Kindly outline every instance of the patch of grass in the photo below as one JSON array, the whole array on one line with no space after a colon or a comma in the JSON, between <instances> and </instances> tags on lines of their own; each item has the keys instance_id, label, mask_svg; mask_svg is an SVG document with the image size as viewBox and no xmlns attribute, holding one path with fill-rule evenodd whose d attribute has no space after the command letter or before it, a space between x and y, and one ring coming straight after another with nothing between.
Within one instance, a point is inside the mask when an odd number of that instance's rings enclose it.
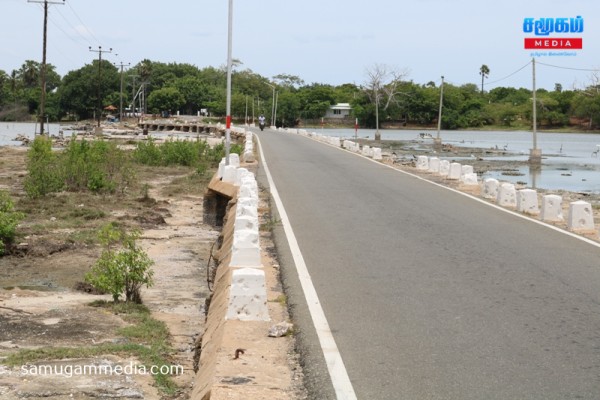
<instances>
[{"instance_id":1,"label":"patch of grass","mask_svg":"<svg viewBox=\"0 0 600 400\"><path fill-rule=\"evenodd\" d=\"M287 305L287 296L284 294L280 294L279 296L272 300L270 300L268 301L276 303L275 302L279 304L283 307L286 307Z\"/></svg>"},{"instance_id":2,"label":"patch of grass","mask_svg":"<svg viewBox=\"0 0 600 400\"><path fill-rule=\"evenodd\" d=\"M17 366L44 360L50 360L74 358L88 358L111 354L126 356L135 356L148 370L152 366L157 366L158 370L166 366L171 366L170 357L173 351L169 343L169 332L164 322L153 319L148 308L143 305L126 302L115 303L103 301L94 301L90 306L103 308L121 316L127 322L131 324L118 330L118 334L130 340L130 343L104 343L96 346L78 347L49 347L45 348L21 350L8 356L2 363L9 366ZM153 378L158 388L165 394L169 396L176 394L178 387L168 374L157 373Z\"/></svg>"},{"instance_id":3,"label":"patch of grass","mask_svg":"<svg viewBox=\"0 0 600 400\"><path fill-rule=\"evenodd\" d=\"M271 232L275 226L279 226L281 224L281 220L279 219L273 219L260 225L259 230L262 231L267 232Z\"/></svg>"}]
</instances>

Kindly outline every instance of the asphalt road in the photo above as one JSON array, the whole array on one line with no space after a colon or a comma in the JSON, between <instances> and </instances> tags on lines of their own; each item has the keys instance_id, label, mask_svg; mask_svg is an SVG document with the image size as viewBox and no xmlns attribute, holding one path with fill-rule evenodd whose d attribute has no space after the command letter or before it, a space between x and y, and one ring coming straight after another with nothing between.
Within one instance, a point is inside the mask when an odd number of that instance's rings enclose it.
<instances>
[{"instance_id":1,"label":"asphalt road","mask_svg":"<svg viewBox=\"0 0 600 400\"><path fill-rule=\"evenodd\" d=\"M600 248L375 163L300 136L269 131L259 132L264 153L358 399L545 399L600 399ZM315 399L335 399L313 332L281 230L276 230L276 241L303 356L308 386Z\"/></svg>"}]
</instances>

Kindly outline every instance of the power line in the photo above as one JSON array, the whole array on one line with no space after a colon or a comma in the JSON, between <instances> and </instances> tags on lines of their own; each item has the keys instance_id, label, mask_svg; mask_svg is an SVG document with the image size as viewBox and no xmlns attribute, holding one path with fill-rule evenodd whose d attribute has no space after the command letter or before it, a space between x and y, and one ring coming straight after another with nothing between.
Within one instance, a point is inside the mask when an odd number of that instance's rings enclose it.
<instances>
[{"instance_id":1,"label":"power line","mask_svg":"<svg viewBox=\"0 0 600 400\"><path fill-rule=\"evenodd\" d=\"M594 72L599 72L600 70L598 69L585 69L581 68L565 67L559 66L543 63L538 61L537 64L560 69L573 70L577 71Z\"/></svg>"},{"instance_id":2,"label":"power line","mask_svg":"<svg viewBox=\"0 0 600 400\"><path fill-rule=\"evenodd\" d=\"M519 72L531 64L531 61L530 61L522 67L510 74L500 79L493 81L484 83L484 86L500 82L511 77Z\"/></svg>"},{"instance_id":3,"label":"power line","mask_svg":"<svg viewBox=\"0 0 600 400\"><path fill-rule=\"evenodd\" d=\"M87 26L80 17L77 13L69 3L67 3L70 9L86 31L87 32L88 32L93 39L95 39L98 44L101 44L101 42L93 33Z\"/></svg>"}]
</instances>

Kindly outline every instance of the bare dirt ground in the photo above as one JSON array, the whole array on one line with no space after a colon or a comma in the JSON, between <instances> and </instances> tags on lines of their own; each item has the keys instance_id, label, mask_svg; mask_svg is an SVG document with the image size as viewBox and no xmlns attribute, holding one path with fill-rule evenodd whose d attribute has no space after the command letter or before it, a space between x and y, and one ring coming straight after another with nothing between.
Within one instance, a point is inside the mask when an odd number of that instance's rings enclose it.
<instances>
[{"instance_id":1,"label":"bare dirt ground","mask_svg":"<svg viewBox=\"0 0 600 400\"><path fill-rule=\"evenodd\" d=\"M109 221L118 221L126 226L142 228L141 245L155 262L155 285L142 291L143 302L151 311L153 317L166 323L171 335L171 363L183 367L183 371L172 378L180 389L168 398L187 398L194 377L193 362L196 338L204 328L204 303L208 293L206 282L206 265L210 248L219 233L211 227L202 224L202 181L188 178L190 170L170 168L158 170L142 169L137 186L128 197L111 197L76 193L60 194L36 201L24 198L21 181L25 175L25 149L0 147L0 188L10 191L18 208L28 213L18 230L19 237L11 255L0 258L0 397L4 399L50 399L132 398L159 399L168 397L159 391L151 376L133 373L107 376L34 375L22 366L10 367L2 366L2 360L12 353L25 349L92 346L102 343L118 343L125 340L117 331L128 324L122 317L105 308L88 306L93 300L111 300L109 295L100 296L76 290L101 251L93 239L97 227ZM107 354L99 357L37 362L62 368L87 365L139 365L138 361L127 355ZM148 195L144 200L140 192L144 183Z\"/></svg>"},{"instance_id":2,"label":"bare dirt ground","mask_svg":"<svg viewBox=\"0 0 600 400\"><path fill-rule=\"evenodd\" d=\"M210 176L200 177L181 167L158 168L140 167L135 184L122 196L105 196L86 193L61 193L34 200L24 197L23 180L26 175L26 148L0 147L0 189L9 191L18 209L27 215L18 228L18 236L8 255L0 258L0 398L10 400L33 399L186 399L190 396L195 375L194 362L199 338L204 329L206 300L210 294L207 282L207 270L211 248L220 232L202 223L204 190ZM170 364L182 368L170 376L178 389L168 394L161 390L152 376L136 372L132 367L145 366L132 355L115 352L100 355L65 358L52 356L57 348L86 349L105 344L128 344L130 339L122 335L122 328L132 327L128 318L106 307L90 306L99 300L111 301L110 295L90 294L90 287L83 284L85 274L99 257L100 248L95 238L98 228L110 221L115 221L128 228L141 228L140 244L154 262L154 286L142 289L142 299L154 319L164 322L169 330ZM293 349L293 336L275 339L269 338L262 331L253 333L260 338L244 337L223 344L233 353L243 340L247 351L237 360L232 359L230 376L224 376L217 390L229 396L255 389L263 376L273 388L270 396L260 398L303 399L302 370ZM288 320L285 298L280 285L278 267L270 237L268 204L264 192L260 215L266 228L261 231L264 264L267 268L269 309L274 323ZM9 366L2 361L25 350L48 351L48 356L41 360ZM107 374L77 374L72 372L91 366L112 368L123 373ZM249 371L248 379L240 381L240 369Z\"/></svg>"}]
</instances>

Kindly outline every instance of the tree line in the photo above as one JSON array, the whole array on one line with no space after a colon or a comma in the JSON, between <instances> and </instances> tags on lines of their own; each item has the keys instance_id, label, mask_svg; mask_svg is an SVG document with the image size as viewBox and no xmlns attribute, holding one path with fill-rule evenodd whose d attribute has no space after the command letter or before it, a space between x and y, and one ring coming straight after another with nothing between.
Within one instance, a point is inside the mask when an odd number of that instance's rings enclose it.
<instances>
[{"instance_id":1,"label":"tree line","mask_svg":"<svg viewBox=\"0 0 600 400\"><path fill-rule=\"evenodd\" d=\"M356 117L361 127L374 128L378 122L383 126L411 126L428 127L437 124L441 84L432 81L422 85L407 79L407 74L376 65L368 70L365 85L349 83L336 86L319 83L307 84L297 76L283 74L268 78L243 68L239 61L235 61L232 76L232 117L239 122L263 114L269 121L275 111L277 126L299 126L318 123L330 106L339 103L350 103L352 110L351 118L345 122L352 125ZM111 105L118 108L122 99L129 112L138 111L154 114L177 114L195 115L201 110L207 110L210 116L221 118L225 117L226 99L226 67L199 68L191 64L157 62L145 59L124 72L107 60L94 61L61 77L53 65L47 64L45 113L49 121L82 120L94 117L99 103L104 107ZM484 81L491 71L484 64L480 70L481 84L444 85L442 129L452 129L492 127L521 128L531 126L532 112L532 90L524 88L498 87L485 92ZM553 90L538 89L536 93L538 123L540 127L551 128L576 127L583 129L594 129L600 127L600 80L592 78L590 84L583 89L566 90L558 83ZM0 120L7 121L31 120L39 112L41 89L41 64L28 59L20 68L9 73L0 70Z\"/></svg>"}]
</instances>

